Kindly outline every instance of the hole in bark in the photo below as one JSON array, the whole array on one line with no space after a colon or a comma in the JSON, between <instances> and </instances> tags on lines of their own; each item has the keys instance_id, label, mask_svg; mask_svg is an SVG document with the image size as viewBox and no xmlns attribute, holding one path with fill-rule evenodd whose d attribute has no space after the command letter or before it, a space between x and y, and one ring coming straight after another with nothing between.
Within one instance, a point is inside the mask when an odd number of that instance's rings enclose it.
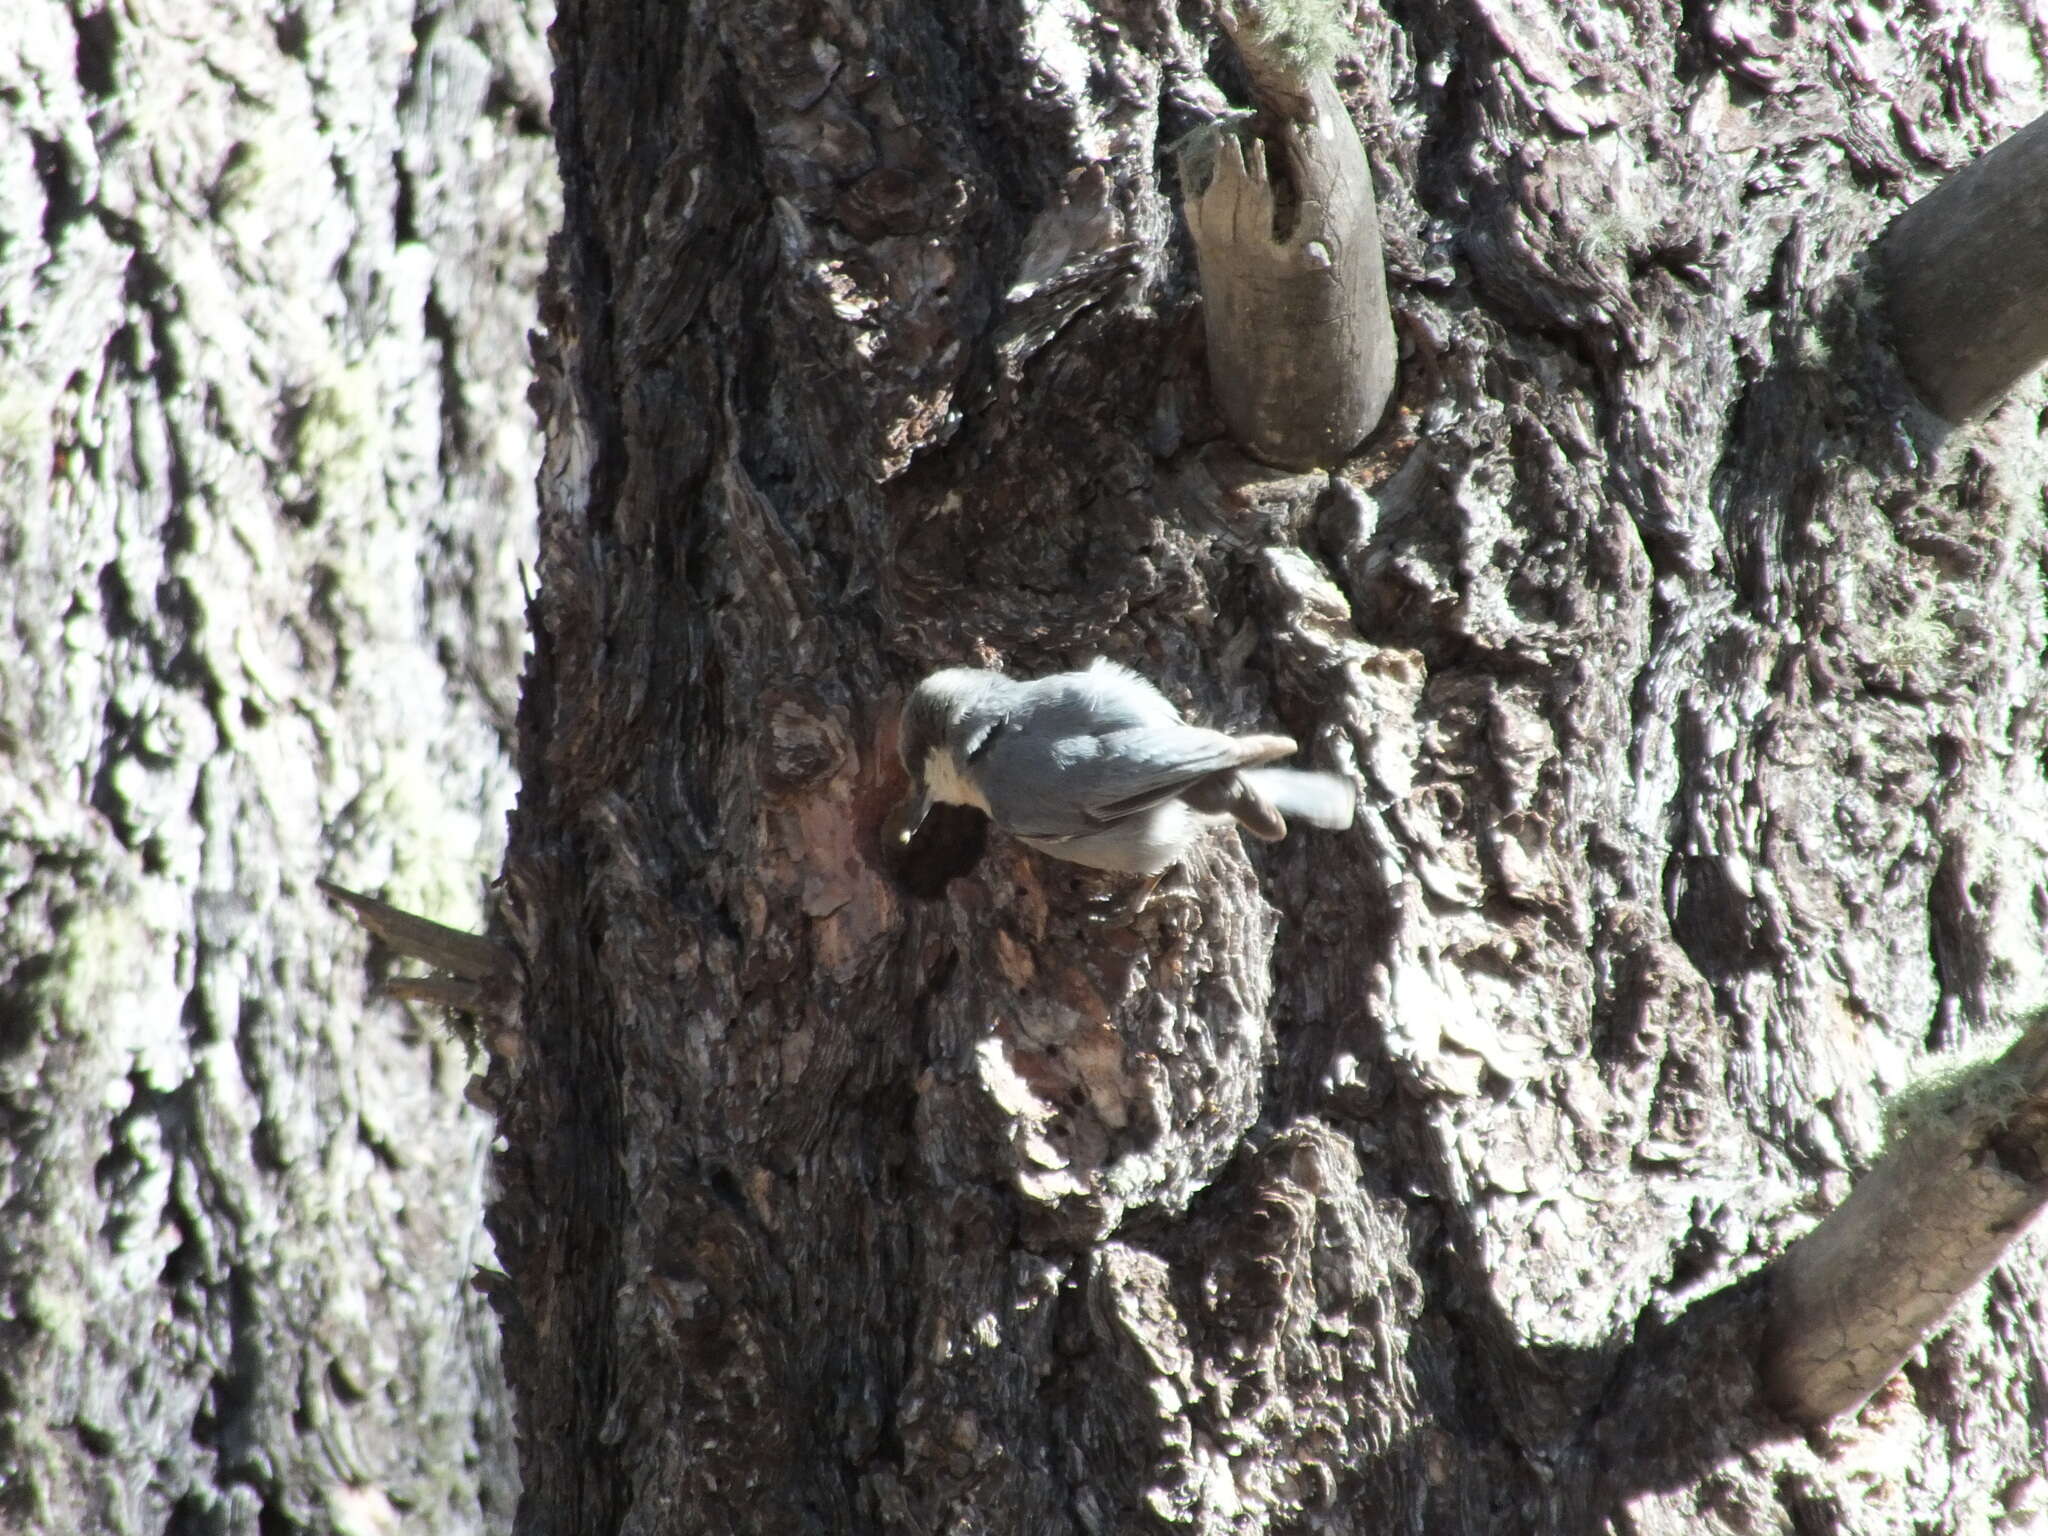
<instances>
[{"instance_id":1,"label":"hole in bark","mask_svg":"<svg viewBox=\"0 0 2048 1536\"><path fill-rule=\"evenodd\" d=\"M69 166L60 142L31 133L35 171L43 191L45 206L41 225L44 242L54 248L60 238L62 227L78 218L84 207L83 199L69 172Z\"/></svg>"},{"instance_id":2,"label":"hole in bark","mask_svg":"<svg viewBox=\"0 0 2048 1536\"><path fill-rule=\"evenodd\" d=\"M175 1222L181 1233L181 1240L167 1255L160 1269L159 1284L164 1290L176 1295L185 1291L199 1276L202 1266L202 1256L183 1220L178 1218Z\"/></svg>"},{"instance_id":3,"label":"hole in bark","mask_svg":"<svg viewBox=\"0 0 2048 1536\"><path fill-rule=\"evenodd\" d=\"M1697 1227L1688 1233L1673 1255L1665 1290L1674 1293L1683 1292L1704 1277L1711 1269L1721 1247L1711 1232Z\"/></svg>"},{"instance_id":4,"label":"hole in bark","mask_svg":"<svg viewBox=\"0 0 2048 1536\"><path fill-rule=\"evenodd\" d=\"M40 983L55 969L55 957L47 953L26 956L15 965L12 972L0 986L0 1058L16 1055L26 1049L35 1036L42 1008Z\"/></svg>"},{"instance_id":5,"label":"hole in bark","mask_svg":"<svg viewBox=\"0 0 2048 1536\"><path fill-rule=\"evenodd\" d=\"M357 1382L341 1361L331 1359L326 1372L329 1389L337 1401L347 1404L358 1404L367 1401L369 1394L361 1384Z\"/></svg>"},{"instance_id":6,"label":"hole in bark","mask_svg":"<svg viewBox=\"0 0 2048 1536\"><path fill-rule=\"evenodd\" d=\"M1290 129L1277 123L1268 125L1268 114L1260 114L1258 144L1265 160L1267 176L1273 199L1273 237L1276 242L1284 242L1290 237L1298 216L1300 199L1284 144L1279 141L1279 136Z\"/></svg>"},{"instance_id":7,"label":"hole in bark","mask_svg":"<svg viewBox=\"0 0 2048 1536\"><path fill-rule=\"evenodd\" d=\"M935 804L908 847L893 851L883 839L888 871L908 894L922 900L942 899L949 881L972 871L986 849L988 818L970 807Z\"/></svg>"},{"instance_id":8,"label":"hole in bark","mask_svg":"<svg viewBox=\"0 0 2048 1536\"><path fill-rule=\"evenodd\" d=\"M749 1206L732 1172L725 1167L713 1167L707 1173L706 1186L727 1207L742 1214L750 1214Z\"/></svg>"},{"instance_id":9,"label":"hole in bark","mask_svg":"<svg viewBox=\"0 0 2048 1536\"><path fill-rule=\"evenodd\" d=\"M119 45L119 29L110 10L100 10L76 18L74 25L77 37L77 79L86 91L103 98L114 96L118 85L114 65Z\"/></svg>"},{"instance_id":10,"label":"hole in bark","mask_svg":"<svg viewBox=\"0 0 2048 1536\"><path fill-rule=\"evenodd\" d=\"M402 154L395 151L391 157L395 191L393 219L395 236L401 242L416 242L420 237L416 216L413 184Z\"/></svg>"}]
</instances>

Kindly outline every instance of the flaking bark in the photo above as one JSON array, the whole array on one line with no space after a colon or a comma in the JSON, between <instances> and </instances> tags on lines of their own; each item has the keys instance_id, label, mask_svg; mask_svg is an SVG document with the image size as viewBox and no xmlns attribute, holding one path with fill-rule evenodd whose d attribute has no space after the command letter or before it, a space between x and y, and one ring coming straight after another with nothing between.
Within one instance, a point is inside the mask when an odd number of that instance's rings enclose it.
<instances>
[{"instance_id":1,"label":"flaking bark","mask_svg":"<svg viewBox=\"0 0 2048 1536\"><path fill-rule=\"evenodd\" d=\"M556 198L548 158L546 56L538 8L496 0L111 6L19 0L0 22L0 1097L0 1530L46 1536L399 1531L476 1536L509 1528L518 1481L494 1318L468 1282L490 1250L480 1222L490 1122L461 1103L467 1053L432 1018L375 998L368 942L315 889L325 873L459 923L475 920L513 785L503 740L522 650L518 579L536 458L524 403L533 286Z\"/></svg>"},{"instance_id":2,"label":"flaking bark","mask_svg":"<svg viewBox=\"0 0 2048 1536\"><path fill-rule=\"evenodd\" d=\"M497 1063L508 1368L521 1391L527 1530L1731 1532L1948 1529L2037 1504L2040 1428L2021 1410L2046 1359L2035 1265L2003 1266L1843 1437L1880 1433L1893 1479L1819 1452L1772 1408L1761 1369L1770 1265L1876 1156L1883 1097L2047 988L2036 913L2047 892L2041 469L2031 412L1970 446L1917 458L1888 401L1858 395L1858 264L1933 157L1956 161L2006 130L1946 105L1987 37L1959 12L1844 28L1831 12L1489 4L1361 12L1349 88L1377 159L1410 411L1338 476L1275 473L1236 448L1203 377L1195 279L1160 172L1164 148L1218 114L1227 51L1204 17L1163 9L576 4L555 31L567 213L546 289L542 577L506 893L530 984L524 1058ZM1137 666L1207 723L1285 733L1363 791L1352 833L1249 850L1228 836L1135 925L1100 921L1108 891L963 817L945 870L900 884L876 833L905 790L892 735L902 694L938 664L1053 671L1101 653Z\"/></svg>"}]
</instances>

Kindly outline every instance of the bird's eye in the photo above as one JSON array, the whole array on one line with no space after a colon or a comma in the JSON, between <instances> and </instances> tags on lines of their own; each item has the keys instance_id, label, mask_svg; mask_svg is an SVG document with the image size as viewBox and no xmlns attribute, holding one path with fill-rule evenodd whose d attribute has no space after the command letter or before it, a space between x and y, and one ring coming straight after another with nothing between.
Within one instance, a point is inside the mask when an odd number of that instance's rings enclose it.
<instances>
[{"instance_id":1,"label":"bird's eye","mask_svg":"<svg viewBox=\"0 0 2048 1536\"><path fill-rule=\"evenodd\" d=\"M975 741L970 744L966 755L967 761L974 762L983 756L1008 726L1007 720L998 720L985 729Z\"/></svg>"}]
</instances>

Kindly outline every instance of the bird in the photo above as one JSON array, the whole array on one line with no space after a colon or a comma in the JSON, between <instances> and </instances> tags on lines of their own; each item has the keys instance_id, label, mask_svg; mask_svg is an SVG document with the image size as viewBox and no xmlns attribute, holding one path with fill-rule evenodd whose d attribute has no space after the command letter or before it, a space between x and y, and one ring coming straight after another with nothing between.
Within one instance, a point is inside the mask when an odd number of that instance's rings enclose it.
<instances>
[{"instance_id":1,"label":"bird","mask_svg":"<svg viewBox=\"0 0 2048 1536\"><path fill-rule=\"evenodd\" d=\"M918 683L903 707L897 749L913 792L894 818L898 843L908 845L936 801L976 807L1005 832L1051 857L1092 868L1155 878L1181 861L1206 827L1231 821L1265 842L1283 838L1290 818L1337 831L1352 824L1353 788L1336 774L1268 766L1298 750L1295 740L1278 734L1234 735L1190 724L1155 686L1125 666L1100 658L1087 668L1026 681L985 669L958 667L936 671Z\"/></svg>"}]
</instances>

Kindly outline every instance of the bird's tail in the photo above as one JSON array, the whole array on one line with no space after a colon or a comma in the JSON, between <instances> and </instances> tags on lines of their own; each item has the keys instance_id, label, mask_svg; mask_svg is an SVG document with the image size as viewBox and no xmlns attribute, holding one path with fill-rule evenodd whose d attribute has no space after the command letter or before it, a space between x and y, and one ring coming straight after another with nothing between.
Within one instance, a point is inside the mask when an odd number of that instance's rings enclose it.
<instances>
[{"instance_id":1,"label":"bird's tail","mask_svg":"<svg viewBox=\"0 0 2048 1536\"><path fill-rule=\"evenodd\" d=\"M1332 831L1350 827L1354 818L1355 794L1349 782L1333 773L1273 767L1239 769L1238 778L1279 817L1297 820ZM1256 835L1266 836L1266 832L1239 816ZM1284 823L1280 823L1273 837L1285 832Z\"/></svg>"}]
</instances>

